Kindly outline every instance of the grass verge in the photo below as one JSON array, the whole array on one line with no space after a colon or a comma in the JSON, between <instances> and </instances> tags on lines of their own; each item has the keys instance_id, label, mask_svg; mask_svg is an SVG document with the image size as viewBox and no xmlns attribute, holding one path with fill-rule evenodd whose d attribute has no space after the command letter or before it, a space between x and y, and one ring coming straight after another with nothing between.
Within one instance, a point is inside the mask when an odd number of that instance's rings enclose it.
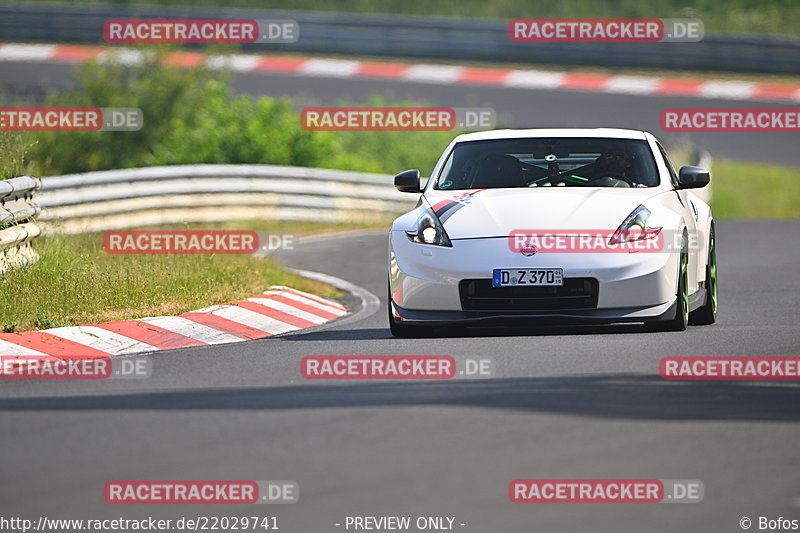
<instances>
[{"instance_id":1,"label":"grass verge","mask_svg":"<svg viewBox=\"0 0 800 533\"><path fill-rule=\"evenodd\" d=\"M715 218L800 218L800 168L786 167L756 163L750 163L720 159L714 159L712 171L712 206Z\"/></svg>"},{"instance_id":2,"label":"grass verge","mask_svg":"<svg viewBox=\"0 0 800 533\"><path fill-rule=\"evenodd\" d=\"M36 240L35 246L42 258L36 265L10 272L0 278L0 326L5 331L19 331L163 315L175 315L184 312L255 295L271 285L285 285L326 297L336 297L341 295L334 287L297 276L284 269L273 260L241 255L115 255L104 253L102 245L102 234L66 235L57 234ZM293 233L299 236L326 231L359 229L364 225L334 225L318 223L240 222L216 229L246 229ZM193 229L188 226L170 226L174 229Z\"/></svg>"},{"instance_id":3,"label":"grass verge","mask_svg":"<svg viewBox=\"0 0 800 533\"><path fill-rule=\"evenodd\" d=\"M711 205L715 219L728 218L800 218L800 168L736 161L714 158L711 170L711 184L712 192ZM674 146L669 151L669 157L676 170L681 166L693 164L692 150L687 146Z\"/></svg>"},{"instance_id":4,"label":"grass verge","mask_svg":"<svg viewBox=\"0 0 800 533\"><path fill-rule=\"evenodd\" d=\"M35 143L27 136L19 132L0 131L0 180L13 178L22 175L25 171L25 155L28 150Z\"/></svg>"}]
</instances>

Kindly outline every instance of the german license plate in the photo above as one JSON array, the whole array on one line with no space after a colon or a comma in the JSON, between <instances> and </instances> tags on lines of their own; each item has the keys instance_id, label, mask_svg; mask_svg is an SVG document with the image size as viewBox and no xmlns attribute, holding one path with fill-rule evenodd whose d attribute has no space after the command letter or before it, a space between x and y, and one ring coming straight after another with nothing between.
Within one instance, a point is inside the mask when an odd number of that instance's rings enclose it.
<instances>
[{"instance_id":1,"label":"german license plate","mask_svg":"<svg viewBox=\"0 0 800 533\"><path fill-rule=\"evenodd\" d=\"M563 270L559 268L542 268L538 269L493 269L493 287L512 286L563 286Z\"/></svg>"}]
</instances>

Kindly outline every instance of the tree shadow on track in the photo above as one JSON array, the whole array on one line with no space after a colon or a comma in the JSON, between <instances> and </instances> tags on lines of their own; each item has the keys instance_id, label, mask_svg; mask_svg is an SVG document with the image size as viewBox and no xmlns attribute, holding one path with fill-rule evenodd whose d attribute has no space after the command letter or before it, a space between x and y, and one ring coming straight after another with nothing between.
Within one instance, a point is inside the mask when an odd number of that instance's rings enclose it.
<instances>
[{"instance_id":1,"label":"tree shadow on track","mask_svg":"<svg viewBox=\"0 0 800 533\"><path fill-rule=\"evenodd\" d=\"M800 386L784 383L665 381L658 377L629 374L606 374L581 377L551 377L423 382L419 381L346 384L341 381L337 385L310 383L306 385L262 388L210 389L148 393L0 399L0 411L166 411L243 410L268 411L337 408L443 406L470 407L615 419L673 421L744 421L783 422L800 420Z\"/></svg>"}]
</instances>

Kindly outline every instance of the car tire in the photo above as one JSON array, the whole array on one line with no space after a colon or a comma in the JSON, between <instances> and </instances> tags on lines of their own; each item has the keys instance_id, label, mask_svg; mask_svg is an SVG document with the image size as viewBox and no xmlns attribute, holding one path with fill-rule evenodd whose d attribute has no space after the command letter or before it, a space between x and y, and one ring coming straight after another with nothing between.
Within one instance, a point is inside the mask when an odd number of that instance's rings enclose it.
<instances>
[{"instance_id":1,"label":"car tire","mask_svg":"<svg viewBox=\"0 0 800 533\"><path fill-rule=\"evenodd\" d=\"M718 303L718 290L717 281L716 258L715 229L712 224L709 236L709 252L706 269L706 298L703 306L690 313L689 320L691 325L710 325L716 322Z\"/></svg>"},{"instance_id":2,"label":"car tire","mask_svg":"<svg viewBox=\"0 0 800 533\"><path fill-rule=\"evenodd\" d=\"M681 253L679 261L679 266L677 295L675 310L675 316L667 321L655 322L647 325L648 331L686 331L689 322L688 299L688 254L684 245L684 249Z\"/></svg>"}]
</instances>

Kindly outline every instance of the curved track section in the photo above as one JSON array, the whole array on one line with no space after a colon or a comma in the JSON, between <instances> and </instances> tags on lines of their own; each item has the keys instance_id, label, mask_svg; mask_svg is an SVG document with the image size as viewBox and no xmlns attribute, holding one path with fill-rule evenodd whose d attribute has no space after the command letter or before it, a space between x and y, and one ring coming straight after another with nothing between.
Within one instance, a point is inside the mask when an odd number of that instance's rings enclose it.
<instances>
[{"instance_id":1,"label":"curved track section","mask_svg":"<svg viewBox=\"0 0 800 533\"><path fill-rule=\"evenodd\" d=\"M112 506L102 502L102 484L111 479L291 479L300 482L300 503L271 509L286 531L334 532L347 515L454 515L463 532L580 531L590 522L594 531L735 531L742 516L796 516L800 508L798 485L800 388L788 383L666 382L657 377L658 361L663 356L800 355L796 333L800 287L796 274L800 253L800 221L722 221L718 223L721 309L717 325L693 328L684 333L643 333L631 326L446 338L401 340L390 338L383 310L328 329L277 339L175 350L153 358L153 376L144 382L5 382L0 389L0 411L4 423L0 447L15 459L1 462L0 502L19 516L81 518L248 514L242 507ZM705 501L695 505L513 505L505 495L510 480L526 477L700 479L705 483ZM497 377L488 380L436 382L309 382L300 377L299 364L304 355L493 355L497 362ZM386 236L373 234L307 242L281 259L288 265L335 275L385 299Z\"/></svg>"}]
</instances>

